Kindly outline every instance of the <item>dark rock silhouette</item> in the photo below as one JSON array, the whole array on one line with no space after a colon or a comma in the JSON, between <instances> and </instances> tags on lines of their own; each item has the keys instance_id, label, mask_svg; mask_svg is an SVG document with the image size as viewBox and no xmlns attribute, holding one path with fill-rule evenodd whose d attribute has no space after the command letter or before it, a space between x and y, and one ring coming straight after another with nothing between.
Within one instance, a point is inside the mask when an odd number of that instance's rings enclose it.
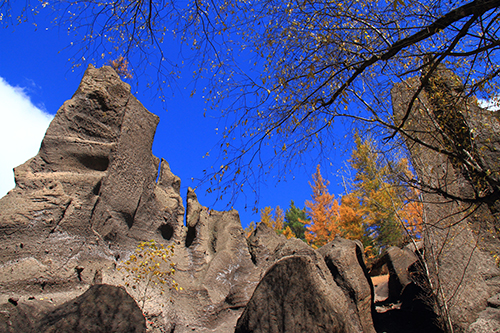
<instances>
[{"instance_id":1,"label":"dark rock silhouette","mask_svg":"<svg viewBox=\"0 0 500 333\"><path fill-rule=\"evenodd\" d=\"M325 268L317 267L322 265L307 256L294 255L285 257L277 261L269 268L257 287L242 316L239 318L235 332L361 332L346 314L348 310L345 296L329 275L324 275Z\"/></svg>"},{"instance_id":2,"label":"dark rock silhouette","mask_svg":"<svg viewBox=\"0 0 500 333\"><path fill-rule=\"evenodd\" d=\"M135 301L124 289L113 286L101 284L98 284L91 287L79 297L64 304L42 317L37 327L37 332L52 333L63 333L82 332L105 333L109 332L122 333L137 333L146 332L146 328L145 319L139 307Z\"/></svg>"},{"instance_id":3,"label":"dark rock silhouette","mask_svg":"<svg viewBox=\"0 0 500 333\"><path fill-rule=\"evenodd\" d=\"M81 295L57 307L47 300L38 300L33 297L16 304L5 304L1 306L1 313L3 317L0 321L0 332L12 332L35 333L42 332L46 333L53 332L62 333L85 332L102 333L107 332L126 333L138 333L146 331L145 319L139 307L135 301L124 289L109 285L94 285Z\"/></svg>"}]
</instances>

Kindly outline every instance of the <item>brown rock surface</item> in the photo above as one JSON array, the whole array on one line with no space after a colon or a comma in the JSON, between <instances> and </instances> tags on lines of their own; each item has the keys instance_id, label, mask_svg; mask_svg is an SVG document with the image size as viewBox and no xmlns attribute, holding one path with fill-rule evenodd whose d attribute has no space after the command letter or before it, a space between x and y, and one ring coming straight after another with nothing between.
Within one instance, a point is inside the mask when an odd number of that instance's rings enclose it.
<instances>
[{"instance_id":1,"label":"brown rock surface","mask_svg":"<svg viewBox=\"0 0 500 333\"><path fill-rule=\"evenodd\" d=\"M453 73L440 65L432 78L441 91L426 90L421 93L405 125L405 131L423 143L407 142L418 179L430 189L423 192L425 224L424 243L425 256L431 275L431 281L440 302L435 311L440 311L443 323L448 322L446 308L456 333L466 331L468 327L486 307L488 298L500 291L500 272L491 254L498 254L500 250L499 229L498 171L500 166L498 143L500 139L500 122L491 112L480 109L474 99L460 97L461 87L456 85L457 80ZM471 206L466 200L474 200L477 189L473 179L483 176L471 172L457 161L428 147L447 150L453 149L462 155L460 148L452 147L446 135L458 135L463 132L467 140L462 146L470 150L470 154L484 169L497 172L490 179L488 191L497 194L476 207ZM417 78L395 85L392 94L395 119L402 119L406 112L409 101L419 83ZM451 100L446 108L439 109L433 101L444 101L434 98L432 94L442 94L437 96L448 96ZM442 116L454 120L445 124L439 124ZM457 137L456 142L464 138ZM458 128L451 128L457 124Z\"/></svg>"},{"instance_id":2,"label":"brown rock surface","mask_svg":"<svg viewBox=\"0 0 500 333\"><path fill-rule=\"evenodd\" d=\"M389 293L389 301L395 301L400 300L401 294L406 286L407 286L412 282L409 269L419 258L411 251L405 248L401 249L397 247L390 247L387 251L385 255L389 273L389 279L388 283Z\"/></svg>"},{"instance_id":3,"label":"brown rock surface","mask_svg":"<svg viewBox=\"0 0 500 333\"><path fill-rule=\"evenodd\" d=\"M335 284L330 275L324 275L325 270L317 265L311 257L297 255L295 256L287 256L273 264L263 277L255 291L242 316L239 318L235 332L362 332L344 315L348 312L346 300L341 290Z\"/></svg>"},{"instance_id":4,"label":"brown rock surface","mask_svg":"<svg viewBox=\"0 0 500 333\"><path fill-rule=\"evenodd\" d=\"M115 268L130 256L140 241L154 240L166 246L175 244L175 255L171 258L176 265L175 279L184 291L166 290L165 295L153 287L148 297L131 288L127 290L137 301L146 298L144 309L149 332L232 332L238 319L251 325L260 320L260 330L286 329L289 333L307 327L317 331L324 328L331 332L369 332L366 291L361 275L355 278L347 276L363 270L355 253L357 248L350 243L346 253L335 244L335 251L347 254L334 260L330 254L325 254L342 271L334 279L321 254L298 239L287 240L262 224L247 241L236 211L219 212L207 209L199 203L193 190L188 190L185 211L180 191L180 179L172 173L167 162L152 156L151 148L158 117L150 113L131 94L129 88L110 67L96 69L90 65L75 95L61 107L48 129L38 155L15 169L16 188L0 200L0 308L16 309L12 318L23 318L24 329L18 326L14 331L28 331L43 321L47 330L63 331L99 325L113 331L112 325L120 325L121 319L99 319L107 300L98 303L92 313L85 310L95 297L85 294L44 317L49 310L80 295L91 286L103 283L119 286L125 284L125 275ZM261 315L258 304L268 296L267 306L274 311ZM0 327L7 327L10 319L2 313ZM79 319L83 313L97 320L84 323ZM272 321L290 319L290 324L276 326ZM50 300L50 304L38 303L39 299ZM111 305L116 312L122 302ZM348 288L355 290L352 299Z\"/></svg>"},{"instance_id":5,"label":"brown rock surface","mask_svg":"<svg viewBox=\"0 0 500 333\"><path fill-rule=\"evenodd\" d=\"M324 257L326 263L336 283L340 286L349 302L350 309L349 313L356 316L356 321L360 321L364 333L376 332L373 326L372 313L372 309L374 294L373 287L364 263L363 251L363 247L360 243L350 240L348 240L337 237L336 239L320 248L319 251Z\"/></svg>"}]
</instances>

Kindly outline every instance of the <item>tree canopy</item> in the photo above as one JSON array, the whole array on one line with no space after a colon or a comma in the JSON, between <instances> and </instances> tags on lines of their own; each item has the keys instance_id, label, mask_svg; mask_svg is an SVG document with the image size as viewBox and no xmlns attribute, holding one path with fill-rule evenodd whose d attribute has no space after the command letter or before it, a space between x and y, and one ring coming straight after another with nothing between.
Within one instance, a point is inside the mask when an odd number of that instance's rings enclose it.
<instances>
[{"instance_id":1,"label":"tree canopy","mask_svg":"<svg viewBox=\"0 0 500 333\"><path fill-rule=\"evenodd\" d=\"M307 213L311 220L307 227L307 231L305 234L306 241L314 247L318 248L326 244L331 241L337 236L341 236L341 230L339 224L340 217L339 214L339 205L333 194L330 194L328 189L329 181L323 179L320 171L320 167L318 164L316 171L312 176L312 181L310 184L312 190L311 201L306 201ZM301 221L302 223L307 224L307 221Z\"/></svg>"},{"instance_id":2,"label":"tree canopy","mask_svg":"<svg viewBox=\"0 0 500 333\"><path fill-rule=\"evenodd\" d=\"M11 15L9 0L3 0L0 5L3 14L2 22L24 21L40 10L52 10L57 25L81 32L82 40L75 42L80 48L77 64L83 59L92 59L97 62L124 57L137 72L146 65L157 69L157 77L151 79L160 90L176 77L179 64L172 62L164 42L166 38L175 37L191 50L186 61L194 63L193 77L206 83L203 93L211 107L223 116L225 126L220 148L221 163L208 172L206 180L211 182L212 189L230 193L232 197L241 191L244 184L259 182L274 166L288 171L290 166L300 162L304 153L322 157L329 152L335 140L335 125L339 119L353 120L359 127L378 128L379 135L399 145L398 136L410 140L417 139L404 130L404 125L420 92L429 86L429 80L441 63L456 72L462 88L459 98L474 96L489 98L497 93L500 67L498 60L500 0L448 1L378 0L369 2L358 0L257 1L235 0L189 0L184 2L157 0L94 0L37 2L26 6L23 13ZM421 74L421 80L408 106L406 114L394 124L391 112L390 90L393 84ZM459 151L433 148L475 166L465 146Z\"/></svg>"},{"instance_id":3,"label":"tree canopy","mask_svg":"<svg viewBox=\"0 0 500 333\"><path fill-rule=\"evenodd\" d=\"M422 230L422 206L418 196L418 190L407 185L405 179L412 176L407 162L404 158L395 161L395 157L389 160L377 152L376 145L371 141L361 139L359 135L355 135L356 146L351 153L350 166L355 173L354 178L348 181L350 191L336 199L328 190L328 182L321 174L319 164L316 171L312 176L313 181L310 185L312 190L311 200L306 202L307 211L310 221L301 220L306 227L305 240L314 247L320 247L331 241L338 236L349 239L359 240L363 243L368 259L374 258L389 246L401 246L410 241L420 238Z\"/></svg>"}]
</instances>

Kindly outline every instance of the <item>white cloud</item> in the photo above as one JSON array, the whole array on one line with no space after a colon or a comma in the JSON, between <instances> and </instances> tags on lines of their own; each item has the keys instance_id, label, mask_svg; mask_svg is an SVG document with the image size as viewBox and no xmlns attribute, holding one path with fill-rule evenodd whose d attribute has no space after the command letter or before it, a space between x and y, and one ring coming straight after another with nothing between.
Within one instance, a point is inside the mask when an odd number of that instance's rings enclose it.
<instances>
[{"instance_id":1,"label":"white cloud","mask_svg":"<svg viewBox=\"0 0 500 333\"><path fill-rule=\"evenodd\" d=\"M488 100L484 99L479 99L478 102L479 106L483 108L487 109L491 111L499 111L500 109L500 95L497 95L492 98Z\"/></svg>"},{"instance_id":2,"label":"white cloud","mask_svg":"<svg viewBox=\"0 0 500 333\"><path fill-rule=\"evenodd\" d=\"M15 186L13 168L23 163L37 154L45 132L53 117L33 105L23 88L10 86L4 79L0 77L0 198Z\"/></svg>"}]
</instances>

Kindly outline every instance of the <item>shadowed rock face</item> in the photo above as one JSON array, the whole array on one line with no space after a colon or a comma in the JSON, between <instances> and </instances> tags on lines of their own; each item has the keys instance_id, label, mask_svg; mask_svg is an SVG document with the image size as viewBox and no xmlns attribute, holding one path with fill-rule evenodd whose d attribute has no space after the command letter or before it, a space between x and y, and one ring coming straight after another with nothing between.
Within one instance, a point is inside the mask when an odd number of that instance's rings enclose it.
<instances>
[{"instance_id":1,"label":"shadowed rock face","mask_svg":"<svg viewBox=\"0 0 500 333\"><path fill-rule=\"evenodd\" d=\"M145 318L135 300L122 288L102 284L93 286L81 295L57 307L47 301L31 299L20 302L11 299L11 303L1 305L1 312L6 320L0 320L0 331L7 333L13 332L36 333L42 332L47 333L53 332L62 333L85 332L103 333L107 332L136 333L146 332Z\"/></svg>"},{"instance_id":2,"label":"shadowed rock face","mask_svg":"<svg viewBox=\"0 0 500 333\"><path fill-rule=\"evenodd\" d=\"M153 239L158 243L176 246L172 260L176 265L175 279L184 290L180 292L167 290L164 295L153 286L144 308L150 332L233 332L237 321L243 312L240 328L264 332L269 328L290 332L315 331L327 326L330 332L371 332L369 282L361 275L354 279L349 276L363 271L357 256L357 246L348 241L335 243L333 250L319 253L298 239L287 240L261 223L250 239L246 240L237 211L218 212L202 207L192 189L188 190L185 210L180 191L180 179L172 173L167 162L152 155L151 149L158 118L145 109L111 68L105 67L99 69L89 66L76 93L61 107L48 129L37 155L15 169L16 187L0 200L0 306L9 306L8 298L19 299L20 316L25 316L26 330L32 329L41 320L57 331L81 326L78 318L92 298L85 294L46 317L47 310L31 309L33 298L50 300L50 307L61 304L80 295L94 284L124 285L126 276L116 267L128 258L139 242ZM263 314L259 308L263 301L275 312ZM129 293L139 301L145 296L130 288ZM287 325L273 326L276 319L290 321ZM120 324L99 321L96 313L96 325ZM252 326L259 317L268 323ZM10 319L0 316L0 326ZM334 259L336 251L343 254L340 258ZM330 265L338 265L335 275ZM324 256L329 258L330 266L326 266Z\"/></svg>"},{"instance_id":3,"label":"shadowed rock face","mask_svg":"<svg viewBox=\"0 0 500 333\"><path fill-rule=\"evenodd\" d=\"M401 294L405 287L412 283L409 270L410 266L417 262L418 258L415 253L405 248L401 249L396 247L390 247L384 256L388 266L389 272L389 280L388 284L389 292L389 301L395 302L401 298Z\"/></svg>"},{"instance_id":4,"label":"shadowed rock face","mask_svg":"<svg viewBox=\"0 0 500 333\"><path fill-rule=\"evenodd\" d=\"M111 332L122 333L139 333L146 332L145 320L139 307L133 298L124 290L124 289L102 284L93 286L83 294L75 299L60 306L43 317L37 327L37 332L54 333L88 332L103 333Z\"/></svg>"},{"instance_id":5,"label":"shadowed rock face","mask_svg":"<svg viewBox=\"0 0 500 333\"><path fill-rule=\"evenodd\" d=\"M245 311L238 321L236 332L356 332L351 323L343 316L347 310L346 302L341 291L334 284L330 275L323 276L318 270L312 258L304 256L290 256L282 259L277 262L267 271L256 290Z\"/></svg>"},{"instance_id":6,"label":"shadowed rock face","mask_svg":"<svg viewBox=\"0 0 500 333\"><path fill-rule=\"evenodd\" d=\"M499 230L499 205L498 194L480 205L475 206L453 199L457 197L473 200L480 190L486 192L499 193L498 173L500 166L500 123L493 113L478 107L475 99L459 98L461 89L455 82L460 82L452 72L443 67L439 67L429 82L436 82L435 86L424 91L420 95L405 124L404 130L423 144L408 140L407 144L411 153L413 165L420 181L438 190L423 191L423 196L426 227L424 236L425 246L425 256L431 275L431 281L440 302L437 312L444 309L443 299L446 299L450 317L456 332L466 331L469 326L487 306L487 299L500 291L500 271L496 265L492 255L500 253ZM419 83L416 78L394 86L392 95L395 120L402 119L406 113L407 106ZM489 177L488 184L484 183L484 175L472 172L460 161L430 149L426 145L441 149L454 151L457 155L464 154L462 148L466 149L478 164L484 169L493 172ZM441 311L443 323L447 320L444 311ZM448 196L442 195L440 191L448 193ZM455 143L451 143L450 136Z\"/></svg>"},{"instance_id":7,"label":"shadowed rock face","mask_svg":"<svg viewBox=\"0 0 500 333\"><path fill-rule=\"evenodd\" d=\"M371 287L365 272L362 252L357 251L359 244L353 241L338 238L316 251L302 241L294 238L287 240L261 223L249 239L252 256L265 267L263 276L236 326L236 332L375 332L371 316L372 296Z\"/></svg>"}]
</instances>

